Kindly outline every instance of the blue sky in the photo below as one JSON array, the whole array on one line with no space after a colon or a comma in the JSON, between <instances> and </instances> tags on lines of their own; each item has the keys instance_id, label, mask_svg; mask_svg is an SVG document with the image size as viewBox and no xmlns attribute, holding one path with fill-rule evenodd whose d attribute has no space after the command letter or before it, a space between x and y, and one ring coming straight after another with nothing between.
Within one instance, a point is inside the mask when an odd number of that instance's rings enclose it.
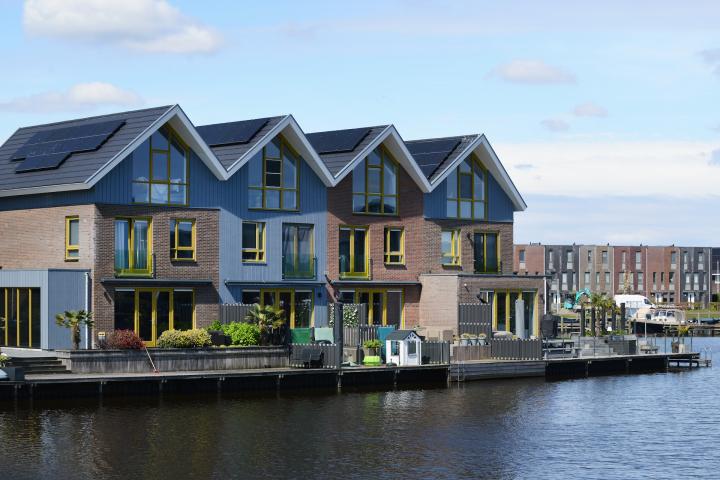
<instances>
[{"instance_id":1,"label":"blue sky","mask_svg":"<svg viewBox=\"0 0 720 480\"><path fill-rule=\"evenodd\" d=\"M692 8L673 2L521 2L398 0L351 2L324 1L208 2L141 0L106 1L100 0L0 0L0 54L5 74L0 77L0 138L4 139L20 126L144 106L179 103L196 124L292 113L306 131L394 123L406 139L480 132L487 135L530 207L516 216L516 241L717 245L720 232L720 111L720 2L692 2Z\"/></svg>"}]
</instances>

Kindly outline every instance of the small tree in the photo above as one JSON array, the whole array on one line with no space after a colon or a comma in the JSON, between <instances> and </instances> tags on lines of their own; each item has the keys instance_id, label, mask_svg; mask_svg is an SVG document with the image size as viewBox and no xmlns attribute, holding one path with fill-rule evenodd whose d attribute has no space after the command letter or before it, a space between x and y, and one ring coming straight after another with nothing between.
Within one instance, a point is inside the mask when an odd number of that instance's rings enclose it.
<instances>
[{"instance_id":1,"label":"small tree","mask_svg":"<svg viewBox=\"0 0 720 480\"><path fill-rule=\"evenodd\" d=\"M64 313L55 315L56 324L65 328L69 328L71 332L71 337L74 351L75 350L79 349L80 339L80 328L82 325L86 325L91 328L94 326L94 322L92 318L93 314L84 310L80 310L78 311L65 311Z\"/></svg>"},{"instance_id":2,"label":"small tree","mask_svg":"<svg viewBox=\"0 0 720 480\"><path fill-rule=\"evenodd\" d=\"M262 306L255 304L247 313L245 319L247 321L258 325L262 334L268 334L272 328L277 328L285 323L284 316L284 312L281 308L268 305Z\"/></svg>"}]
</instances>

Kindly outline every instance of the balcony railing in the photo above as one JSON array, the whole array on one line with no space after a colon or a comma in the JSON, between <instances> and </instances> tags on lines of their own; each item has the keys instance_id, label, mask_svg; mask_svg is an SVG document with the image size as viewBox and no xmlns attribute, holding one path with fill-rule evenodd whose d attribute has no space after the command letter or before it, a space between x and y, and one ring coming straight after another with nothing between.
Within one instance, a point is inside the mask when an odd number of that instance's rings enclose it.
<instances>
[{"instance_id":1,"label":"balcony railing","mask_svg":"<svg viewBox=\"0 0 720 480\"><path fill-rule=\"evenodd\" d=\"M310 260L309 265L305 266L308 268L300 269L291 269L285 262L285 258L283 255L283 270L282 274L284 279L312 279L317 277L317 258L313 257L308 260Z\"/></svg>"}]
</instances>

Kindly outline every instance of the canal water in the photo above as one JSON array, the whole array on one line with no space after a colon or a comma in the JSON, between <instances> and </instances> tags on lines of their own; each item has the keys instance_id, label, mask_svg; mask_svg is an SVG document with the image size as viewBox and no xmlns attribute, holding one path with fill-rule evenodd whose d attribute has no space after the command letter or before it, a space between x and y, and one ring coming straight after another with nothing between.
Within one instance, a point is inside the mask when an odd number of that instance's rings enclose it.
<instances>
[{"instance_id":1,"label":"canal water","mask_svg":"<svg viewBox=\"0 0 720 480\"><path fill-rule=\"evenodd\" d=\"M201 396L38 402L31 404L0 404L0 480L55 479L144 478L152 479L351 478L395 479L444 478L535 479L720 478L720 460L716 448L720 444L720 366L673 373L613 376L551 382L540 379L475 382L447 388L420 388L394 391L304 392L277 395ZM710 347L720 356L720 339L695 339L695 349Z\"/></svg>"}]
</instances>

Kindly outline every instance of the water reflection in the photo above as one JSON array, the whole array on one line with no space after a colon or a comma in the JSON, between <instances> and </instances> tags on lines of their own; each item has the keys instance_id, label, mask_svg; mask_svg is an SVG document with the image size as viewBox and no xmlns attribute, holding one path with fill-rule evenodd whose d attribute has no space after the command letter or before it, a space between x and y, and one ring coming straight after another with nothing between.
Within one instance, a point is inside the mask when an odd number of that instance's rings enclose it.
<instances>
[{"instance_id":1,"label":"water reflection","mask_svg":"<svg viewBox=\"0 0 720 480\"><path fill-rule=\"evenodd\" d=\"M540 379L480 382L446 388L351 392L317 391L267 395L199 396L42 402L0 405L0 477L4 479L45 478L547 478L640 478L715 477L720 463L707 449L719 441L720 414L715 407L720 371L718 367L681 373L602 377L549 383ZM720 339L703 339L704 345L720 346Z\"/></svg>"}]
</instances>

